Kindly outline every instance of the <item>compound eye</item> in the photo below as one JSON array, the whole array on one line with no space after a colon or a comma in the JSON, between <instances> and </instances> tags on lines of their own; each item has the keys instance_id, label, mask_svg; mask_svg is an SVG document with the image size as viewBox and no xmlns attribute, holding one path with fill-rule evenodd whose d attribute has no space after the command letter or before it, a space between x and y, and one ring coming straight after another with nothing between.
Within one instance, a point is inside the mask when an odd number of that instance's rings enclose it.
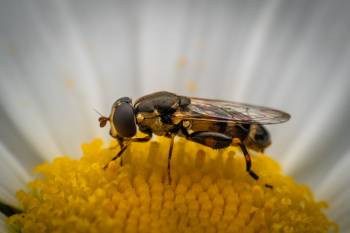
<instances>
[{"instance_id":1,"label":"compound eye","mask_svg":"<svg viewBox=\"0 0 350 233\"><path fill-rule=\"evenodd\" d=\"M114 113L113 118L113 123L119 135L123 137L133 137L136 133L136 125L134 113L133 108L129 103L123 103L117 107Z\"/></svg>"}]
</instances>

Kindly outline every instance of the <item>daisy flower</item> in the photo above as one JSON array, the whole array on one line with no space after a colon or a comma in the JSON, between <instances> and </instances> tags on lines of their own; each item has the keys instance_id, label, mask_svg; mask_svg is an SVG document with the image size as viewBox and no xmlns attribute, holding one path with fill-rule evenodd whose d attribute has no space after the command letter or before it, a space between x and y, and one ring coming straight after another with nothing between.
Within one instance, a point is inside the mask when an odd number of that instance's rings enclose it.
<instances>
[{"instance_id":1,"label":"daisy flower","mask_svg":"<svg viewBox=\"0 0 350 233\"><path fill-rule=\"evenodd\" d=\"M0 157L0 202L24 209L23 213L7 218L1 214L0 231L41 232L316 232L339 231L350 232L349 180L349 94L349 13L350 3L346 1L205 1L201 2L183 1L100 2L86 1L29 1L13 0L0 3ZM265 154L253 155L253 167L262 177L257 183L245 173L241 153L234 147L221 151L215 151L184 140L177 141L171 170L174 180L170 185L167 181L166 156L169 141L160 137L146 144L135 144L124 154L125 166L120 167L118 161L112 162L106 171L101 168L119 149L108 136L108 131L99 129L95 109L107 114L113 101L122 96L138 97L157 90L166 90L183 95L239 101L274 107L291 113L293 119L285 124L268 127L272 136L272 144ZM263 186L267 180L273 184L273 191Z\"/></svg>"}]
</instances>

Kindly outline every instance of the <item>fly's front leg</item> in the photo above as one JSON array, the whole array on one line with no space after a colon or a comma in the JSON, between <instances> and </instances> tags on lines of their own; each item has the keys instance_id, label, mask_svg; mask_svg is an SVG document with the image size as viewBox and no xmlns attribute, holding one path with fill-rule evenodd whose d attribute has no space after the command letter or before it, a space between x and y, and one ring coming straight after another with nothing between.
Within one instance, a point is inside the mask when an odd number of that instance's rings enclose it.
<instances>
[{"instance_id":1,"label":"fly's front leg","mask_svg":"<svg viewBox=\"0 0 350 233\"><path fill-rule=\"evenodd\" d=\"M107 164L102 168L105 169L106 169L110 163L111 162L119 158L126 149L127 149L128 145L121 147L121 149ZM120 164L122 165L122 160Z\"/></svg>"},{"instance_id":2,"label":"fly's front leg","mask_svg":"<svg viewBox=\"0 0 350 233\"><path fill-rule=\"evenodd\" d=\"M142 138L134 138L130 139L128 143L130 143L127 145L130 145L131 142L140 142L144 143L142 142L147 142L151 140L152 136L152 134L150 134ZM121 155L120 165L122 166L123 164L123 156Z\"/></svg>"},{"instance_id":3,"label":"fly's front leg","mask_svg":"<svg viewBox=\"0 0 350 233\"><path fill-rule=\"evenodd\" d=\"M117 137L118 142L120 146L121 150L112 158L110 162L108 162L104 167L104 169L106 169L111 161L114 161L115 160L122 156L123 153L128 147L131 143L132 142L147 142L152 139L152 134L150 134L142 138L134 138L128 139L127 144L123 141L125 141L124 138L120 137ZM123 163L123 159L120 160L120 164L122 167Z\"/></svg>"},{"instance_id":4,"label":"fly's front leg","mask_svg":"<svg viewBox=\"0 0 350 233\"><path fill-rule=\"evenodd\" d=\"M103 168L104 169L106 169L110 163L111 162L119 158L122 154L127 148L129 144L124 145L124 138L119 136L116 137L116 138L121 149L120 150Z\"/></svg>"},{"instance_id":5,"label":"fly's front leg","mask_svg":"<svg viewBox=\"0 0 350 233\"><path fill-rule=\"evenodd\" d=\"M122 149L121 150L103 167L103 169L107 169L108 165L113 161L119 158L126 149L127 149L128 145L126 145L120 148ZM121 159L120 164L122 167L122 161Z\"/></svg>"}]
</instances>

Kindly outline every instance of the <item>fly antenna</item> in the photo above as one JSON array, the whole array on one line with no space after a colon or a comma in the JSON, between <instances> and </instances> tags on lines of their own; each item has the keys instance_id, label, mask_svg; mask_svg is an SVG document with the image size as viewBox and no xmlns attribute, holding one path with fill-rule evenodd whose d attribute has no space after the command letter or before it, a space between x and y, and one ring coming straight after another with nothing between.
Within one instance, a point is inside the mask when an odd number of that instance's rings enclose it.
<instances>
[{"instance_id":1,"label":"fly antenna","mask_svg":"<svg viewBox=\"0 0 350 233\"><path fill-rule=\"evenodd\" d=\"M100 115L99 119L98 119L100 123L100 126L101 128L105 126L107 122L108 120L109 122L109 118L108 118L101 114L98 110L94 109L93 110L99 115Z\"/></svg>"},{"instance_id":2,"label":"fly antenna","mask_svg":"<svg viewBox=\"0 0 350 233\"><path fill-rule=\"evenodd\" d=\"M98 110L94 108L93 110L99 115L102 117L104 117Z\"/></svg>"}]
</instances>

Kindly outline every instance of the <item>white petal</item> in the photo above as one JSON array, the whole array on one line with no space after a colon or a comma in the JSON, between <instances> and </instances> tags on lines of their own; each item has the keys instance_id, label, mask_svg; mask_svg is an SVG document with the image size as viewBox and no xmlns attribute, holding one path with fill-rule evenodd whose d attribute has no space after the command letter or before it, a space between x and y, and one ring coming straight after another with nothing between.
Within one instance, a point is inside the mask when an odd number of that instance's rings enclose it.
<instances>
[{"instance_id":1,"label":"white petal","mask_svg":"<svg viewBox=\"0 0 350 233\"><path fill-rule=\"evenodd\" d=\"M348 219L346 216L350 215L348 204L350 200L349 174L350 158L350 150L348 150L344 157L342 157L338 162L337 160L330 170L326 172L326 176L317 189L315 190L318 197L323 199L328 200L333 204L330 207L330 216L337 220L341 225L345 226L349 226Z\"/></svg>"},{"instance_id":2,"label":"white petal","mask_svg":"<svg viewBox=\"0 0 350 233\"><path fill-rule=\"evenodd\" d=\"M28 174L12 154L6 149L4 145L0 141L0 162L1 160L0 167L1 172L0 187L0 192L1 200L7 203L12 204L16 204L16 200L14 198L13 194L18 190L25 187L26 183L29 182L32 177Z\"/></svg>"}]
</instances>

